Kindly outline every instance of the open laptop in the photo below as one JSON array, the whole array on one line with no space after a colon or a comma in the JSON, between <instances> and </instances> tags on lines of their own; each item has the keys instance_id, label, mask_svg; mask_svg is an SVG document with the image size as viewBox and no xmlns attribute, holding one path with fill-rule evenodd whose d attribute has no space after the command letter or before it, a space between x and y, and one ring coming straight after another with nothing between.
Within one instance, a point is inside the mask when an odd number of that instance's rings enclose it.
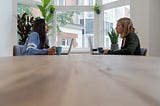
<instances>
[{"instance_id":1,"label":"open laptop","mask_svg":"<svg viewBox=\"0 0 160 106\"><path fill-rule=\"evenodd\" d=\"M93 48L93 43L91 37L91 36L87 39L89 40L90 52L92 55L104 55L104 53L99 53L98 50Z\"/></svg>"},{"instance_id":2,"label":"open laptop","mask_svg":"<svg viewBox=\"0 0 160 106\"><path fill-rule=\"evenodd\" d=\"M62 52L61 55L68 55L70 53L72 46L73 42L73 38L72 37L69 48L67 52Z\"/></svg>"}]
</instances>

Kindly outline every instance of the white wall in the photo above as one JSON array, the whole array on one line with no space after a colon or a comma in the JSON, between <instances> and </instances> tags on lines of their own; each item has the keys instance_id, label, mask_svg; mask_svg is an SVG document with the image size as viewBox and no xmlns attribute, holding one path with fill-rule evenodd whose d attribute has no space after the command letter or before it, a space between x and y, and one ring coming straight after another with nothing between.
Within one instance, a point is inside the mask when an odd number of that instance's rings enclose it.
<instances>
[{"instance_id":1,"label":"white wall","mask_svg":"<svg viewBox=\"0 0 160 106\"><path fill-rule=\"evenodd\" d=\"M131 17L133 21L135 28L138 33L140 40L141 44L141 48L142 47L148 48L149 47L148 43L149 33L149 0L131 0L131 4L130 8L131 12Z\"/></svg>"},{"instance_id":2,"label":"white wall","mask_svg":"<svg viewBox=\"0 0 160 106\"><path fill-rule=\"evenodd\" d=\"M136 28L138 32L141 44L141 47L144 47L148 49L148 53L146 53L150 56L160 56L160 38L159 29L160 31L159 25L160 27L160 12L159 14L160 6L160 0L131 0L131 17Z\"/></svg>"},{"instance_id":3,"label":"white wall","mask_svg":"<svg viewBox=\"0 0 160 106\"><path fill-rule=\"evenodd\" d=\"M149 16L150 14L149 21L149 45L150 55L153 56L160 56L160 11L159 13L160 7L160 0L150 0L149 5L150 3Z\"/></svg>"},{"instance_id":4,"label":"white wall","mask_svg":"<svg viewBox=\"0 0 160 106\"><path fill-rule=\"evenodd\" d=\"M13 16L12 12L13 14L12 9L13 11L12 4L12 0L4 0L3 3L0 3L0 14L1 12L0 21L0 57L8 56L12 56L12 49L14 42L15 44L16 38L15 34L12 28L13 26Z\"/></svg>"}]
</instances>

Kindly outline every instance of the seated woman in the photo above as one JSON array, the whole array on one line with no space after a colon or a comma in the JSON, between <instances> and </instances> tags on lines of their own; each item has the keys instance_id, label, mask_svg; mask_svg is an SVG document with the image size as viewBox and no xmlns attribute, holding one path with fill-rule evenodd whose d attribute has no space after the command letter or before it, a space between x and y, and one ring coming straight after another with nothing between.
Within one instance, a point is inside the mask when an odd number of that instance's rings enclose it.
<instances>
[{"instance_id":1,"label":"seated woman","mask_svg":"<svg viewBox=\"0 0 160 106\"><path fill-rule=\"evenodd\" d=\"M119 50L107 50L109 49L104 50L104 54L110 54L125 55L140 55L141 53L140 48L140 44L139 39L136 33L135 32L135 28L133 26L132 22L130 18L122 18L118 20L117 23L116 30L117 34L120 34L121 39L122 37L122 42L121 49Z\"/></svg>"},{"instance_id":2,"label":"seated woman","mask_svg":"<svg viewBox=\"0 0 160 106\"><path fill-rule=\"evenodd\" d=\"M46 20L42 19L39 18L35 20L33 26L33 30L29 37L27 39L25 43L24 47L22 51L22 55L51 55L55 54L56 49L54 48L56 47L53 47L49 48L48 43L48 39L46 35L47 31L45 23L45 21Z\"/></svg>"}]
</instances>

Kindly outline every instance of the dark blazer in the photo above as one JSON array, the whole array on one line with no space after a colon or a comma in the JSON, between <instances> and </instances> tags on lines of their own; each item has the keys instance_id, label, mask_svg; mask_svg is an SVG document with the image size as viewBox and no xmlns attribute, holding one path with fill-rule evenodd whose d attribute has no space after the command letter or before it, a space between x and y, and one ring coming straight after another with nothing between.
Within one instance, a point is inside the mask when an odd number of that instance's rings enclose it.
<instances>
[{"instance_id":1,"label":"dark blazer","mask_svg":"<svg viewBox=\"0 0 160 106\"><path fill-rule=\"evenodd\" d=\"M141 53L140 48L140 44L139 39L136 33L132 32L131 32L126 36L126 40L124 45L123 47L122 45L120 50L109 50L108 54L112 54L123 55L140 55Z\"/></svg>"}]
</instances>

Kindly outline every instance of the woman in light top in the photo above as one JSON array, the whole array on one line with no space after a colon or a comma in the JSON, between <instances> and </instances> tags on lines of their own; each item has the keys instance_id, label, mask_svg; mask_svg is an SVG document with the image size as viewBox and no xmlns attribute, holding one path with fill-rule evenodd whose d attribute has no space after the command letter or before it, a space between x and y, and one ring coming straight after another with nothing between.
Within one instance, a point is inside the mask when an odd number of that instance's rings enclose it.
<instances>
[{"instance_id":1,"label":"woman in light top","mask_svg":"<svg viewBox=\"0 0 160 106\"><path fill-rule=\"evenodd\" d=\"M139 39L136 33L135 32L135 27L134 29L133 24L130 18L122 18L118 20L117 23L116 30L117 34L119 34L122 39L122 42L121 49L117 50L107 50L109 49L104 50L104 54L108 54L123 55L140 55L141 53L140 48L140 44Z\"/></svg>"},{"instance_id":2,"label":"woman in light top","mask_svg":"<svg viewBox=\"0 0 160 106\"><path fill-rule=\"evenodd\" d=\"M22 52L23 55L54 55L56 50L55 47L53 47L49 48L48 43L48 37L46 35L48 29L47 28L45 22L45 20L40 18L37 18L34 22L33 26L33 30L29 37L28 37L26 41L23 49Z\"/></svg>"}]
</instances>

